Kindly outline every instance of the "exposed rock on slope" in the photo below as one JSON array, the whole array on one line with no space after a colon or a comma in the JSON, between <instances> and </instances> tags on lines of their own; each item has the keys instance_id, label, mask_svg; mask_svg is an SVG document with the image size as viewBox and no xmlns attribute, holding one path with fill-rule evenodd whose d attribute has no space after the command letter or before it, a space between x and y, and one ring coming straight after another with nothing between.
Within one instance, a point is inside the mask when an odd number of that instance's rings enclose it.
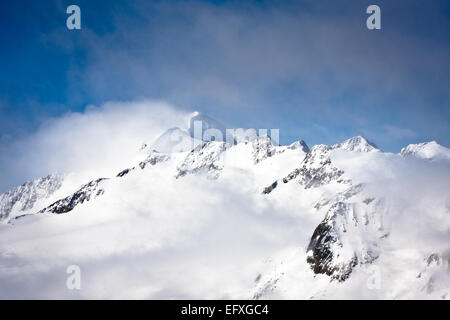
<instances>
[{"instance_id":1,"label":"exposed rock on slope","mask_svg":"<svg viewBox=\"0 0 450 320\"><path fill-rule=\"evenodd\" d=\"M368 203L361 203L361 197L355 201L349 201L345 202L341 201L335 202L329 209L324 219L315 230L311 238L307 251L307 262L310 263L314 272L326 274L337 280L342 281L347 279L355 266L359 264L371 263L379 256L378 245L380 240L388 235L382 223L382 216L384 212L384 202L381 200L375 200Z\"/></svg>"},{"instance_id":2,"label":"exposed rock on slope","mask_svg":"<svg viewBox=\"0 0 450 320\"><path fill-rule=\"evenodd\" d=\"M71 195L63 199L57 201L51 205L41 210L40 213L48 212L50 213L61 214L66 213L71 211L78 205L91 200L103 194L105 189L102 189L102 182L108 179L105 178L101 178L90 182L84 185L77 191Z\"/></svg>"},{"instance_id":3,"label":"exposed rock on slope","mask_svg":"<svg viewBox=\"0 0 450 320\"><path fill-rule=\"evenodd\" d=\"M179 165L177 171L176 178L182 177L188 174L203 172L207 174L210 178L217 178L219 174L223 167L223 158L221 158L223 152L227 149L228 145L224 142L217 142L213 141L211 142L203 143L198 146L191 151L186 157L183 162Z\"/></svg>"},{"instance_id":4,"label":"exposed rock on slope","mask_svg":"<svg viewBox=\"0 0 450 320\"><path fill-rule=\"evenodd\" d=\"M344 172L335 167L331 162L329 155L330 147L325 145L315 145L308 153L301 163L301 166L282 179L276 181L271 185L267 187L263 190L264 195L270 193L282 183L286 184L291 181L294 180L306 189L320 186L331 182L332 181L345 182L339 179Z\"/></svg>"}]
</instances>

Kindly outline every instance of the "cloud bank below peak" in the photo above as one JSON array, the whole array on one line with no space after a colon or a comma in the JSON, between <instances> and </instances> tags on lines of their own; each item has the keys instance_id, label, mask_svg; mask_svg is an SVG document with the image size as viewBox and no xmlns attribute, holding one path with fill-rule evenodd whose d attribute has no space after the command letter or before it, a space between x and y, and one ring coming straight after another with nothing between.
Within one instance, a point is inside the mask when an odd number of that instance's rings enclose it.
<instances>
[{"instance_id":1,"label":"cloud bank below peak","mask_svg":"<svg viewBox=\"0 0 450 320\"><path fill-rule=\"evenodd\" d=\"M51 118L44 121L37 131L28 135L22 139L6 144L0 145L0 163L1 172L0 192L26 181L55 172L65 173L74 172L92 172L92 176L110 175L111 170L116 170L129 165L138 154L139 150L143 143L154 140L162 132L174 124L185 127L189 114L174 106L161 101L144 100L136 102L111 102L96 106L88 106L84 112L78 113L68 113L58 118Z\"/></svg>"}]
</instances>

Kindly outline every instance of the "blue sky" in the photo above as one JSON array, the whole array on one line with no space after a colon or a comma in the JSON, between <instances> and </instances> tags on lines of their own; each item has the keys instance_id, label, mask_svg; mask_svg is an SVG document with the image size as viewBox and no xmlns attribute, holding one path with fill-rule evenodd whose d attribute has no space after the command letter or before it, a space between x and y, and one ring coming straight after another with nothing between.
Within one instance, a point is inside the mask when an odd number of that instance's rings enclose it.
<instances>
[{"instance_id":1,"label":"blue sky","mask_svg":"<svg viewBox=\"0 0 450 320\"><path fill-rule=\"evenodd\" d=\"M49 118L59 117L69 112L83 112L88 104L98 105L108 101L131 101L139 99L161 99L186 110L200 110L233 127L279 128L282 144L303 138L310 145L321 143L331 144L356 135L364 135L384 150L396 152L409 143L433 140L450 147L450 49L450 3L446 1L353 1L347 0L330 2L317 0L293 1L119 1L80 0L72 1L2 1L0 13L0 39L2 46L0 53L0 148L35 132ZM370 31L365 27L366 7L371 4L380 5L382 13L382 30ZM71 4L80 5L82 14L82 31L69 31L66 27L66 7Z\"/></svg>"}]
</instances>

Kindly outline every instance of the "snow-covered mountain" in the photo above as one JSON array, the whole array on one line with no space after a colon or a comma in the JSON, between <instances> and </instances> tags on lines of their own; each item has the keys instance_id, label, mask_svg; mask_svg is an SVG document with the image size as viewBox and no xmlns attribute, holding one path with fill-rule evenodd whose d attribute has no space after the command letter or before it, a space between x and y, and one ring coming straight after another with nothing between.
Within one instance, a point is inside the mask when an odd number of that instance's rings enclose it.
<instances>
[{"instance_id":1,"label":"snow-covered mountain","mask_svg":"<svg viewBox=\"0 0 450 320\"><path fill-rule=\"evenodd\" d=\"M360 136L356 136L356 137L351 138L341 143L334 145L332 148L336 149L339 148L350 151L366 152L379 151L378 147L373 143L366 140L364 137Z\"/></svg>"},{"instance_id":2,"label":"snow-covered mountain","mask_svg":"<svg viewBox=\"0 0 450 320\"><path fill-rule=\"evenodd\" d=\"M446 160L450 159L450 150L440 145L436 141L427 142L416 144L411 144L401 150L400 154L405 157L412 156L430 160L437 159L442 159Z\"/></svg>"},{"instance_id":3,"label":"snow-covered mountain","mask_svg":"<svg viewBox=\"0 0 450 320\"><path fill-rule=\"evenodd\" d=\"M266 135L223 141L200 139L194 133L195 121L202 123L200 138L211 128L225 133L225 126L205 115L195 112L191 117L187 129L174 127L143 147L141 160L106 176L85 181L75 187L74 180L66 175L52 175L27 183L0 196L0 274L0 298L233 298L240 299L289 298L294 299L331 298L418 298L449 299L450 283L450 150L434 142L408 146L398 155L383 152L361 135L331 146L317 145L310 148L301 140L283 147ZM74 292L65 288L65 267L78 264L83 271L83 290ZM17 281L25 277L29 282Z\"/></svg>"},{"instance_id":4,"label":"snow-covered mountain","mask_svg":"<svg viewBox=\"0 0 450 320\"><path fill-rule=\"evenodd\" d=\"M195 144L195 140L185 131L177 127L174 127L169 129L156 139L153 144L151 144L149 149L164 153L179 152L187 151L191 150L194 144Z\"/></svg>"},{"instance_id":5,"label":"snow-covered mountain","mask_svg":"<svg viewBox=\"0 0 450 320\"><path fill-rule=\"evenodd\" d=\"M37 179L33 181L27 182L16 188L7 192L4 194L0 195L0 221L10 219L15 216L24 214L33 210L46 199L47 199L56 191L60 188L64 180L64 176L55 174L51 174L46 177Z\"/></svg>"},{"instance_id":6,"label":"snow-covered mountain","mask_svg":"<svg viewBox=\"0 0 450 320\"><path fill-rule=\"evenodd\" d=\"M202 113L195 111L189 117L187 129L184 129L177 127L170 128L161 135L152 143L148 145L146 143L144 148L151 151L153 150L164 153L168 153L190 151L200 144L204 141L213 141L215 137L214 135L220 135L219 141L226 141L226 131L225 126L218 121Z\"/></svg>"},{"instance_id":7,"label":"snow-covered mountain","mask_svg":"<svg viewBox=\"0 0 450 320\"><path fill-rule=\"evenodd\" d=\"M225 140L226 134L226 129L224 125L220 122L200 112L196 111L190 115L189 124L189 128L188 130L191 137L199 136L200 137L204 137L206 132L209 130L216 130L221 133L223 140Z\"/></svg>"}]
</instances>

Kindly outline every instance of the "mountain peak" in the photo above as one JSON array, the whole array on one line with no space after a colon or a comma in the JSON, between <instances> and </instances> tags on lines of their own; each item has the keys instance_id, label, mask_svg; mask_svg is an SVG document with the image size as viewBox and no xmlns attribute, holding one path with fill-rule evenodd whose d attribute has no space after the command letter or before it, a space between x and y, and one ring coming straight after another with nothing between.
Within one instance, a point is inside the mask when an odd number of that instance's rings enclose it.
<instances>
[{"instance_id":1,"label":"mountain peak","mask_svg":"<svg viewBox=\"0 0 450 320\"><path fill-rule=\"evenodd\" d=\"M204 137L205 131L209 130L209 134L215 135L219 132L222 134L222 139L218 139L224 141L226 132L225 126L217 120L207 115L197 111L195 111L190 115L189 122L189 127L188 131L191 137L196 138L200 140Z\"/></svg>"},{"instance_id":2,"label":"mountain peak","mask_svg":"<svg viewBox=\"0 0 450 320\"><path fill-rule=\"evenodd\" d=\"M151 146L151 150L155 150L159 152L166 153L178 152L189 151L195 146L195 141L190 137L189 133L177 127L174 127L167 130L155 140Z\"/></svg>"},{"instance_id":3,"label":"mountain peak","mask_svg":"<svg viewBox=\"0 0 450 320\"><path fill-rule=\"evenodd\" d=\"M288 146L288 149L292 150L299 149L303 150L306 153L308 153L310 150L308 146L304 140L299 140L294 142Z\"/></svg>"},{"instance_id":4,"label":"mountain peak","mask_svg":"<svg viewBox=\"0 0 450 320\"><path fill-rule=\"evenodd\" d=\"M355 136L341 143L332 146L333 150L338 148L343 149L348 151L365 152L370 152L379 150L377 146L362 136Z\"/></svg>"},{"instance_id":5,"label":"mountain peak","mask_svg":"<svg viewBox=\"0 0 450 320\"><path fill-rule=\"evenodd\" d=\"M411 156L415 156L419 158L427 159L444 158L450 158L450 149L447 148L439 144L435 141L429 141L431 142L426 142L415 144L411 144L406 147L401 149L400 155L406 157Z\"/></svg>"}]
</instances>

